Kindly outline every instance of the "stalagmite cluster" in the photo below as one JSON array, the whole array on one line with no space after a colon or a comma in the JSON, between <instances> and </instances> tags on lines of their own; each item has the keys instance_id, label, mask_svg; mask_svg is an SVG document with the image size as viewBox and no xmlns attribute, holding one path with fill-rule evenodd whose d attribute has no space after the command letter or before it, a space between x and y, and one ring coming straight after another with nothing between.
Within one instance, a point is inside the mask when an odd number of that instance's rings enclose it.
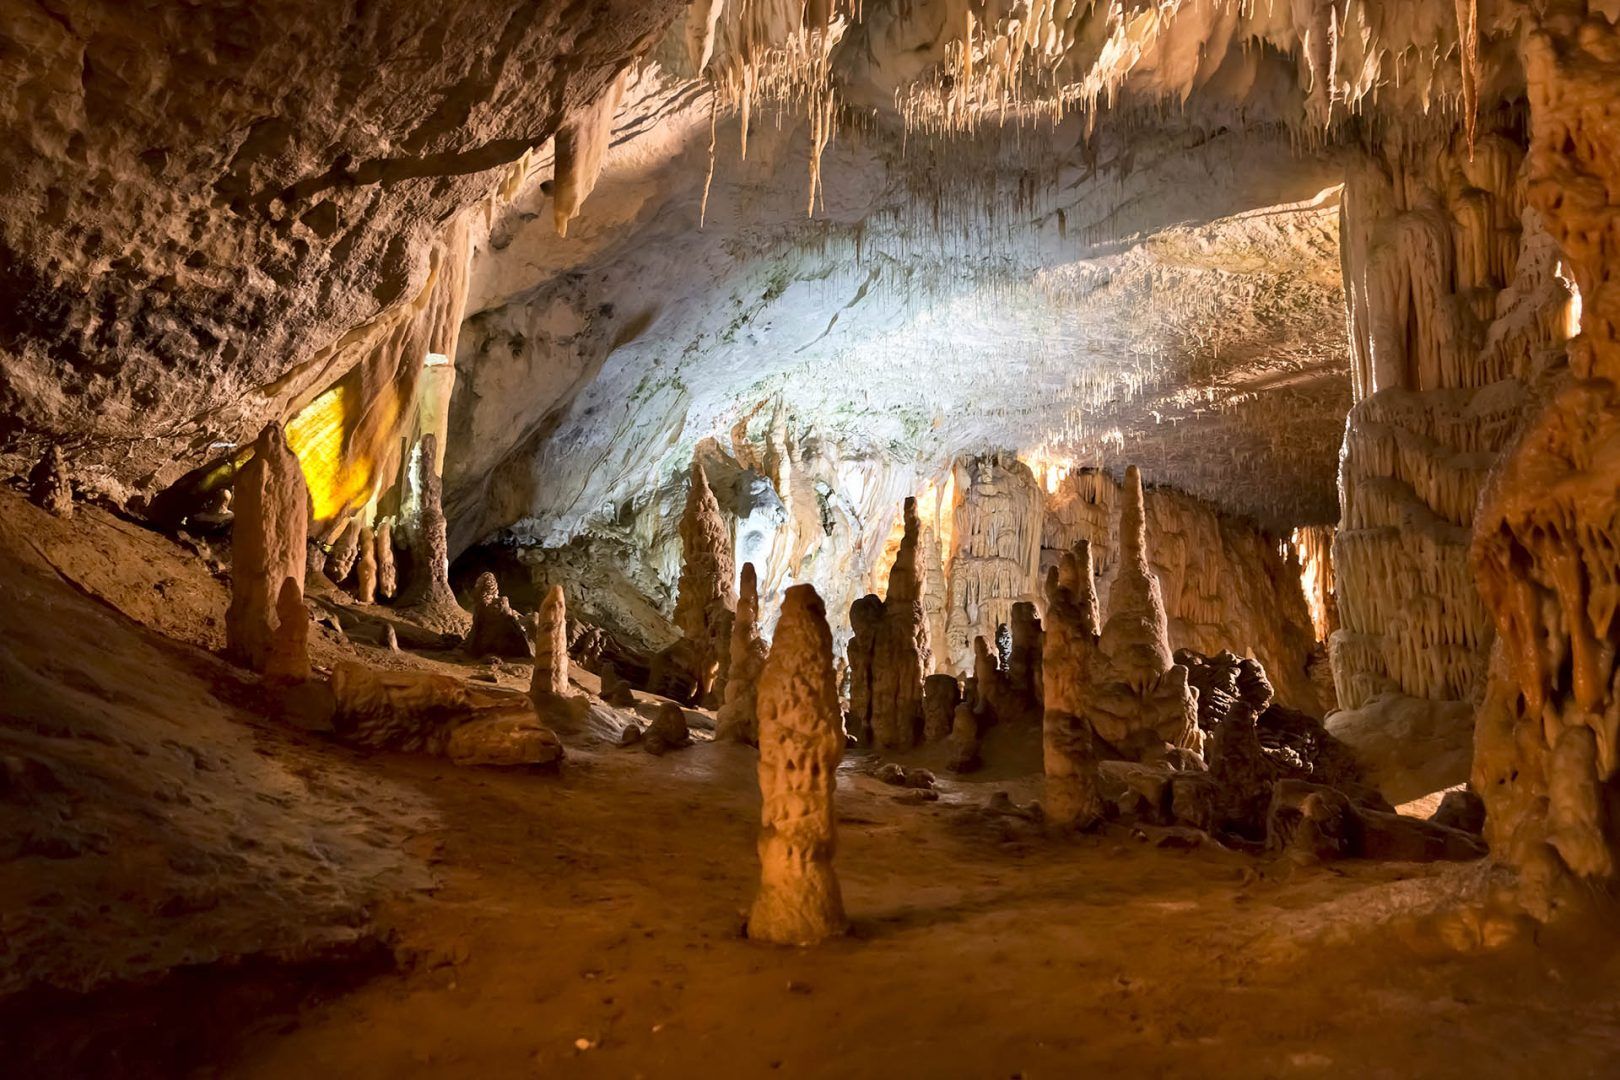
<instances>
[{"instance_id":1,"label":"stalagmite cluster","mask_svg":"<svg viewBox=\"0 0 1620 1080\"><path fill-rule=\"evenodd\" d=\"M227 651L234 659L270 677L297 680L309 676L307 645L309 618L303 599L310 509L307 489L297 458L288 447L280 424L267 424L254 444L251 460L238 472L235 487L232 551L231 603L226 614Z\"/></svg>"},{"instance_id":2,"label":"stalagmite cluster","mask_svg":"<svg viewBox=\"0 0 1620 1080\"><path fill-rule=\"evenodd\" d=\"M904 534L890 573L888 590L873 640L871 665L870 716L873 744L882 749L907 749L915 743L921 729L924 680L932 665L927 618L922 602L923 576L918 557L919 525L915 498L906 499L903 510Z\"/></svg>"},{"instance_id":3,"label":"stalagmite cluster","mask_svg":"<svg viewBox=\"0 0 1620 1080\"><path fill-rule=\"evenodd\" d=\"M787 590L771 651L760 676L758 694L761 808L761 829L758 846L762 881L749 913L747 931L750 939L779 944L809 945L844 931L846 925L840 889L832 863L836 849L836 817L833 804L837 767L845 746L832 663L832 639L823 605L812 587L800 584Z\"/></svg>"},{"instance_id":4,"label":"stalagmite cluster","mask_svg":"<svg viewBox=\"0 0 1620 1080\"><path fill-rule=\"evenodd\" d=\"M716 738L758 744L757 683L769 650L759 631L759 601L757 575L753 563L749 562L742 567L737 608L732 627L730 662L725 689L725 700L717 715Z\"/></svg>"}]
</instances>

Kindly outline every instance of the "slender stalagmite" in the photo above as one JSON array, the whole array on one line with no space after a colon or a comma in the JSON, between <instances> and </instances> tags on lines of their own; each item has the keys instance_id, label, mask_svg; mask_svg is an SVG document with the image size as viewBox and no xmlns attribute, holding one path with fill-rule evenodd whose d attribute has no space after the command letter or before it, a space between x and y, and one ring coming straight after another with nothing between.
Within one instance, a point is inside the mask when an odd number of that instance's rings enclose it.
<instances>
[{"instance_id":1,"label":"slender stalagmite","mask_svg":"<svg viewBox=\"0 0 1620 1080\"><path fill-rule=\"evenodd\" d=\"M923 681L932 664L927 619L922 600L923 578L918 556L919 525L915 498L906 498L903 509L904 533L890 574L888 594L883 602L883 617L878 626L873 650L871 715L874 745L883 749L905 749L914 745L921 722Z\"/></svg>"},{"instance_id":2,"label":"slender stalagmite","mask_svg":"<svg viewBox=\"0 0 1620 1080\"><path fill-rule=\"evenodd\" d=\"M449 585L448 535L441 500L442 482L437 471L437 436L429 432L422 437L417 465L417 480L420 497L420 520L413 531L411 547L412 561L411 579L402 598L403 602L414 609L436 627L464 633L470 622L468 614L459 606Z\"/></svg>"},{"instance_id":3,"label":"slender stalagmite","mask_svg":"<svg viewBox=\"0 0 1620 1080\"><path fill-rule=\"evenodd\" d=\"M799 584L787 590L770 654L759 679L758 696L762 826L758 844L762 880L749 916L747 932L751 939L780 944L811 944L843 932L847 925L833 862L836 845L834 798L837 765L843 753L844 739L832 662L832 638L822 601L812 586Z\"/></svg>"},{"instance_id":4,"label":"slender stalagmite","mask_svg":"<svg viewBox=\"0 0 1620 1080\"><path fill-rule=\"evenodd\" d=\"M253 446L253 456L236 477L232 539L232 595L226 618L227 654L252 669L278 678L301 679L308 676L307 640L308 616L302 597L307 551L309 496L299 461L287 444L280 424L268 423Z\"/></svg>"},{"instance_id":5,"label":"slender stalagmite","mask_svg":"<svg viewBox=\"0 0 1620 1080\"><path fill-rule=\"evenodd\" d=\"M1048 822L1058 828L1088 827L1101 818L1102 802L1098 789L1097 761L1091 725L1084 715L1092 670L1098 658L1097 618L1089 542L1081 539L1047 575L1047 612L1042 661L1044 709L1043 740L1045 787L1043 806Z\"/></svg>"},{"instance_id":6,"label":"slender stalagmite","mask_svg":"<svg viewBox=\"0 0 1620 1080\"><path fill-rule=\"evenodd\" d=\"M667 659L687 665L696 686L694 700L701 701L720 689L723 668L729 666L731 621L736 604L734 589L734 559L730 529L709 484L702 463L693 460L687 503L680 527L683 558L673 621L684 637Z\"/></svg>"},{"instance_id":7,"label":"slender stalagmite","mask_svg":"<svg viewBox=\"0 0 1620 1080\"><path fill-rule=\"evenodd\" d=\"M848 649L848 660L850 676L849 707L849 730L864 746L872 743L872 673L873 655L878 629L883 617L883 601L874 594L868 594L854 601L849 612L852 636Z\"/></svg>"},{"instance_id":8,"label":"slender stalagmite","mask_svg":"<svg viewBox=\"0 0 1620 1080\"><path fill-rule=\"evenodd\" d=\"M375 539L370 529L362 527L360 531L355 594L360 602L370 604L375 602L378 572Z\"/></svg>"},{"instance_id":9,"label":"slender stalagmite","mask_svg":"<svg viewBox=\"0 0 1620 1080\"><path fill-rule=\"evenodd\" d=\"M717 715L716 738L756 744L758 739L757 682L769 650L758 630L759 604L756 572L752 562L743 565L737 609L732 629L730 666L725 689L725 701Z\"/></svg>"},{"instance_id":10,"label":"slender stalagmite","mask_svg":"<svg viewBox=\"0 0 1620 1080\"><path fill-rule=\"evenodd\" d=\"M395 595L397 588L397 574L392 543L392 527L391 520L385 519L376 526L374 544L375 549L374 556L377 566L377 594L386 599L391 599Z\"/></svg>"}]
</instances>

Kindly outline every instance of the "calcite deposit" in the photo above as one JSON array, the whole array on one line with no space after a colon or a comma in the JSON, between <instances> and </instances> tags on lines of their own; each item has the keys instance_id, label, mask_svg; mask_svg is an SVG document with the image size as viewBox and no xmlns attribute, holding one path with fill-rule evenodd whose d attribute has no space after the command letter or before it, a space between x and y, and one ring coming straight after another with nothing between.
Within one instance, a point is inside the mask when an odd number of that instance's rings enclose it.
<instances>
[{"instance_id":1,"label":"calcite deposit","mask_svg":"<svg viewBox=\"0 0 1620 1080\"><path fill-rule=\"evenodd\" d=\"M1046 594L1048 621L1043 643L1042 665L1044 709L1042 727L1044 786L1043 807L1048 821L1058 828L1088 827L1096 822L1103 812L1097 785L1097 750L1092 725L1087 713L1094 671L1101 666L1095 591L1089 541L1082 540L1047 573Z\"/></svg>"},{"instance_id":2,"label":"calcite deposit","mask_svg":"<svg viewBox=\"0 0 1620 1080\"><path fill-rule=\"evenodd\" d=\"M309 515L308 493L297 458L289 451L280 424L267 424L254 444L252 459L238 471L235 489L232 547L231 601L226 616L227 653L240 662L272 678L301 679L309 674L307 643L309 616L303 602Z\"/></svg>"},{"instance_id":3,"label":"calcite deposit","mask_svg":"<svg viewBox=\"0 0 1620 1080\"><path fill-rule=\"evenodd\" d=\"M534 651L524 626L524 618L512 608L510 602L500 592L499 583L493 573L485 572L474 583L472 598L473 604L471 626L462 645L468 655L478 658L491 656L502 657L528 658Z\"/></svg>"},{"instance_id":4,"label":"calcite deposit","mask_svg":"<svg viewBox=\"0 0 1620 1080\"><path fill-rule=\"evenodd\" d=\"M1186 668L1173 664L1160 585L1148 562L1141 478L1134 466L1127 470L1119 524L1120 545L1119 564L1110 589L1107 620L1103 622L1097 647L1099 660L1091 667L1085 711L1095 734L1117 751L1135 758L1166 745L1198 750L1202 741L1196 720L1197 694L1189 687Z\"/></svg>"},{"instance_id":5,"label":"calcite deposit","mask_svg":"<svg viewBox=\"0 0 1620 1080\"><path fill-rule=\"evenodd\" d=\"M772 649L760 677L758 693L759 729L759 782L763 802L758 847L761 870L760 886L748 915L747 932L751 940L790 945L813 944L844 931L847 925L833 860L837 844L834 799L837 767L845 745L832 668L832 640L824 606L812 587L800 584L787 590Z\"/></svg>"},{"instance_id":6,"label":"calcite deposit","mask_svg":"<svg viewBox=\"0 0 1620 1080\"><path fill-rule=\"evenodd\" d=\"M742 566L737 608L732 627L729 668L724 692L725 700L717 714L716 738L732 739L749 744L758 744L757 682L770 648L759 632L759 601L757 575L752 562Z\"/></svg>"},{"instance_id":7,"label":"calcite deposit","mask_svg":"<svg viewBox=\"0 0 1620 1080\"><path fill-rule=\"evenodd\" d=\"M724 691L724 668L729 664L732 622L736 605L735 574L730 531L712 491L702 463L694 460L691 467L686 507L680 526L682 556L681 571L673 622L682 640L659 656L660 669L655 675L655 685L689 695L691 701L714 703L713 699Z\"/></svg>"},{"instance_id":8,"label":"calcite deposit","mask_svg":"<svg viewBox=\"0 0 1620 1080\"><path fill-rule=\"evenodd\" d=\"M570 694L569 681L570 654L568 650L566 600L561 585L554 585L547 591L534 619L534 666L529 689L530 698L538 702L564 697ZM608 681L605 674L602 681L605 698L608 691Z\"/></svg>"},{"instance_id":9,"label":"calcite deposit","mask_svg":"<svg viewBox=\"0 0 1620 1080\"><path fill-rule=\"evenodd\" d=\"M932 665L926 612L922 603L923 577L917 554L920 527L915 498L906 499L903 509L904 533L890 572L887 593L882 602L882 613L874 632L871 658L870 723L874 745L882 749L905 749L911 747L921 733L924 680Z\"/></svg>"}]
</instances>

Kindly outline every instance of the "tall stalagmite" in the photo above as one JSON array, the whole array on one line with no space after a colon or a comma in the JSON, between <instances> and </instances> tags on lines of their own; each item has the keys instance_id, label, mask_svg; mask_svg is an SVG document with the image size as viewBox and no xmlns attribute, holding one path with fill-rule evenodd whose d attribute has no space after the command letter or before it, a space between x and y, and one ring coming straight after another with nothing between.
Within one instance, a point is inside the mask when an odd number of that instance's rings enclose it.
<instances>
[{"instance_id":1,"label":"tall stalagmite","mask_svg":"<svg viewBox=\"0 0 1620 1080\"><path fill-rule=\"evenodd\" d=\"M730 648L730 664L725 689L725 701L717 715L716 738L758 744L757 680L770 650L759 633L759 604L757 576L753 562L747 562L742 569L737 610L733 621Z\"/></svg>"},{"instance_id":2,"label":"tall stalagmite","mask_svg":"<svg viewBox=\"0 0 1620 1080\"><path fill-rule=\"evenodd\" d=\"M924 571L918 559L919 524L915 498L906 498L903 509L903 537L890 574L888 591L874 641L872 668L872 698L871 717L874 744L881 749L907 749L915 743L920 725L924 680L932 665L927 616L922 600Z\"/></svg>"},{"instance_id":3,"label":"tall stalagmite","mask_svg":"<svg viewBox=\"0 0 1620 1080\"><path fill-rule=\"evenodd\" d=\"M374 539L375 550L374 555L377 567L377 592L381 597L390 599L394 597L397 590L397 574L392 539L392 522L385 518L376 527Z\"/></svg>"},{"instance_id":4,"label":"tall stalagmite","mask_svg":"<svg viewBox=\"0 0 1620 1080\"><path fill-rule=\"evenodd\" d=\"M1048 822L1060 828L1089 827L1102 817L1102 802L1098 789L1097 758L1091 726L1085 715L1092 670L1098 660L1097 610L1089 542L1082 540L1049 571L1046 585L1047 615L1042 644L1044 797L1043 806Z\"/></svg>"},{"instance_id":5,"label":"tall stalagmite","mask_svg":"<svg viewBox=\"0 0 1620 1080\"><path fill-rule=\"evenodd\" d=\"M359 550L356 573L355 596L361 603L370 604L375 602L378 574L376 551L376 541L371 529L362 527L359 543Z\"/></svg>"},{"instance_id":6,"label":"tall stalagmite","mask_svg":"<svg viewBox=\"0 0 1620 1080\"><path fill-rule=\"evenodd\" d=\"M1475 522L1472 551L1481 594L1498 634L1477 727L1473 783L1487 804L1487 835L1493 855L1518 870L1519 900L1536 916L1548 918L1569 902L1620 880L1620 681L1615 638L1620 601L1620 495L1613 462L1620 459L1620 193L1620 31L1600 17L1549 16L1526 41L1525 53L1531 100L1529 199L1543 213L1579 288L1582 332L1570 344L1568 368L1551 378L1543 408L1492 474Z\"/></svg>"},{"instance_id":7,"label":"tall stalagmite","mask_svg":"<svg viewBox=\"0 0 1620 1080\"><path fill-rule=\"evenodd\" d=\"M786 592L772 648L759 680L758 697L762 826L758 844L762 881L749 915L747 933L751 939L780 944L811 944L842 932L847 926L833 862L836 846L836 817L833 804L837 766L845 746L832 661L832 639L822 602L811 585L795 585Z\"/></svg>"},{"instance_id":8,"label":"tall stalagmite","mask_svg":"<svg viewBox=\"0 0 1620 1080\"><path fill-rule=\"evenodd\" d=\"M736 604L734 589L735 570L730 529L709 484L703 465L694 459L691 469L688 497L680 528L683 557L673 621L683 638L662 657L666 664L683 669L696 688L692 700L702 702L722 688L723 668L729 664L731 624Z\"/></svg>"},{"instance_id":9,"label":"tall stalagmite","mask_svg":"<svg viewBox=\"0 0 1620 1080\"><path fill-rule=\"evenodd\" d=\"M554 583L547 592L535 616L535 662L529 690L530 697L537 702L569 696L569 656L567 642L566 602L562 586Z\"/></svg>"},{"instance_id":10,"label":"tall stalagmite","mask_svg":"<svg viewBox=\"0 0 1620 1080\"><path fill-rule=\"evenodd\" d=\"M298 460L288 446L280 424L268 423L253 446L253 458L239 471L235 485L232 549L231 601L226 615L227 653L252 669L273 677L304 679L309 673L307 650L308 615L302 600L307 551L309 496Z\"/></svg>"},{"instance_id":11,"label":"tall stalagmite","mask_svg":"<svg viewBox=\"0 0 1620 1080\"><path fill-rule=\"evenodd\" d=\"M870 745L872 738L872 665L878 630L883 618L883 601L876 594L868 594L859 598L851 605L850 620L852 635L848 648L848 658L850 678L849 709L849 730L863 745Z\"/></svg>"},{"instance_id":12,"label":"tall stalagmite","mask_svg":"<svg viewBox=\"0 0 1620 1080\"><path fill-rule=\"evenodd\" d=\"M1196 695L1188 686L1186 668L1173 664L1160 586L1147 559L1142 485L1139 471L1132 465L1127 471L1121 503L1119 563L1109 597L1109 613L1098 642L1103 663L1096 672L1086 714L1096 734L1120 752L1135 757L1151 751L1164 743L1196 749L1202 741L1196 721Z\"/></svg>"},{"instance_id":13,"label":"tall stalagmite","mask_svg":"<svg viewBox=\"0 0 1620 1080\"><path fill-rule=\"evenodd\" d=\"M420 518L411 534L411 579L401 597L402 603L411 607L417 616L437 629L460 633L468 629L471 622L469 614L459 606L450 587L447 528L441 502L442 481L437 470L437 437L432 432L423 436L419 449L417 465L417 485L420 502Z\"/></svg>"}]
</instances>

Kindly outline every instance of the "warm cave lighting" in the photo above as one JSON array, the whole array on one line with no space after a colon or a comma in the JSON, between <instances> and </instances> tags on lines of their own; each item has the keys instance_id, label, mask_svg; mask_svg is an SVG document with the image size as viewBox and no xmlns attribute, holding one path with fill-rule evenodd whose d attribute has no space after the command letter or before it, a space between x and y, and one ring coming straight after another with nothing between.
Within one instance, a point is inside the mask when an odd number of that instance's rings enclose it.
<instances>
[{"instance_id":1,"label":"warm cave lighting","mask_svg":"<svg viewBox=\"0 0 1620 1080\"><path fill-rule=\"evenodd\" d=\"M1620 0L364 0L16 0L0 14L0 1079L189 1077L614 1078L1620 1078L1620 26Z\"/></svg>"}]
</instances>

